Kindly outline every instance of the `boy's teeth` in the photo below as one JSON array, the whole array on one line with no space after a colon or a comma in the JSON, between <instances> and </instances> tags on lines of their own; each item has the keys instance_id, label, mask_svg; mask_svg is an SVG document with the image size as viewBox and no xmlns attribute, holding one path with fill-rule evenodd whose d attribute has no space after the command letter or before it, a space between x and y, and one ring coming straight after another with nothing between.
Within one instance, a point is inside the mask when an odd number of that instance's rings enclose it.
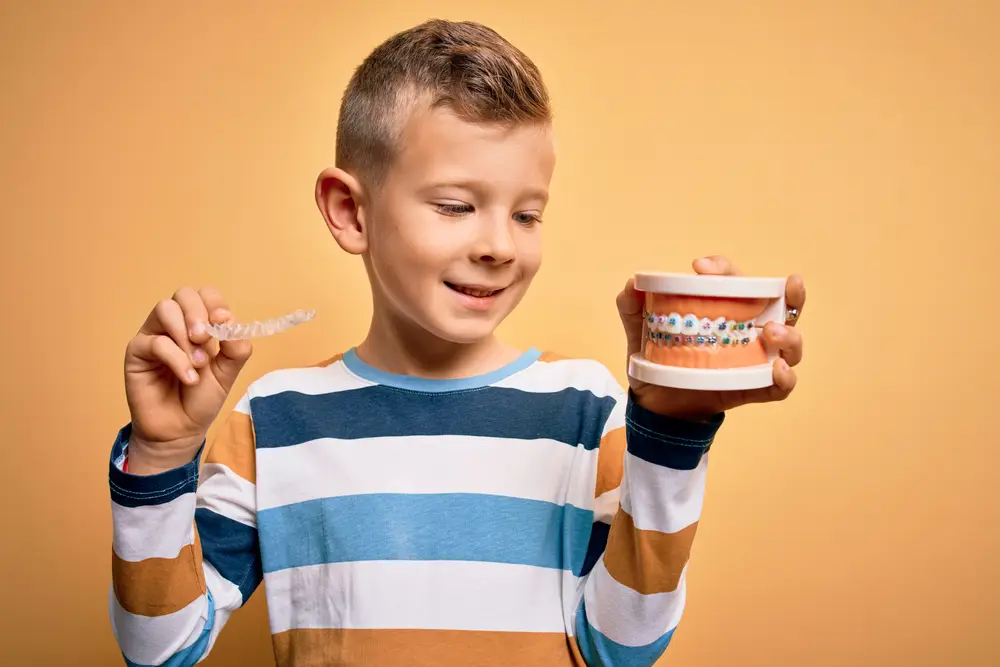
<instances>
[{"instance_id":1,"label":"boy's teeth","mask_svg":"<svg viewBox=\"0 0 1000 667\"><path fill-rule=\"evenodd\" d=\"M488 291L476 290L459 286L455 286L456 290L462 293L473 296L478 297L484 297L492 295L495 291Z\"/></svg>"}]
</instances>

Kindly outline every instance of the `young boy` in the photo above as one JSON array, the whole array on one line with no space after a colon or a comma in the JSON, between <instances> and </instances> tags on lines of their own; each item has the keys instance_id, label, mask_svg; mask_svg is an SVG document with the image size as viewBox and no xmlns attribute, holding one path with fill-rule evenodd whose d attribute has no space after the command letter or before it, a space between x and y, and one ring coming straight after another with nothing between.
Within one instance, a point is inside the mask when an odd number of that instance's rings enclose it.
<instances>
[{"instance_id":1,"label":"young boy","mask_svg":"<svg viewBox=\"0 0 1000 667\"><path fill-rule=\"evenodd\" d=\"M510 348L493 331L521 300L541 262L541 222L555 161L548 98L537 68L519 51L482 25L433 21L394 36L371 54L354 74L343 100L338 130L337 167L320 174L315 196L330 231L343 250L363 257L372 287L373 315L368 335L357 347L315 366L270 372L250 385L201 462L203 440L252 350L249 341L211 344L203 324L234 319L221 295L213 289L182 289L156 306L125 352L125 383L131 419L115 441L109 469L114 528L111 618L128 665L191 665L207 656L228 618L264 582L276 661L280 667L431 665L651 665L664 653L684 608L686 567L703 500L707 453L726 410L746 402L782 399L792 389L802 346L795 328L769 325L763 340L783 353L767 391L718 393L672 391L633 382L626 392L600 363ZM617 300L630 353L638 349L642 328L641 298L628 283ZM711 258L694 262L699 273L731 273L727 260ZM801 310L805 294L799 278L788 280L788 304Z\"/></svg>"}]
</instances>

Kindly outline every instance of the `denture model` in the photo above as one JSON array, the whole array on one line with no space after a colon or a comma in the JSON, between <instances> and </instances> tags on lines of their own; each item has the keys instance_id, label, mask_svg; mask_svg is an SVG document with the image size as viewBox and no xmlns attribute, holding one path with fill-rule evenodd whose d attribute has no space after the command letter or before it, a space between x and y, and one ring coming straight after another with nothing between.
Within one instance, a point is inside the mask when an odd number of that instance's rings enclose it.
<instances>
[{"instance_id":1,"label":"denture model","mask_svg":"<svg viewBox=\"0 0 1000 667\"><path fill-rule=\"evenodd\" d=\"M759 334L768 321L783 323L785 316L785 279L779 278L698 275L643 272L635 274L634 287L645 294L643 342L640 352L633 354L629 362L629 374L639 381L673 388L697 390L739 390L766 387L773 383L773 363L778 354L766 349Z\"/></svg>"}]
</instances>

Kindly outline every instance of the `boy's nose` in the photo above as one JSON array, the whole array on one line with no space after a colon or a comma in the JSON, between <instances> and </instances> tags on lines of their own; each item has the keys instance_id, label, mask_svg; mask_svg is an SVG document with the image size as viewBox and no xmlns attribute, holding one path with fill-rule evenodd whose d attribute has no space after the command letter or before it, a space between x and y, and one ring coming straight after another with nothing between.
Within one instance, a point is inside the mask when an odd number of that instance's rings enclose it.
<instances>
[{"instance_id":1,"label":"boy's nose","mask_svg":"<svg viewBox=\"0 0 1000 667\"><path fill-rule=\"evenodd\" d=\"M483 232L474 249L475 258L480 262L495 264L504 264L513 261L516 255L516 251L513 239L510 232L509 226L506 221L502 220L496 223L488 223L484 225Z\"/></svg>"}]
</instances>

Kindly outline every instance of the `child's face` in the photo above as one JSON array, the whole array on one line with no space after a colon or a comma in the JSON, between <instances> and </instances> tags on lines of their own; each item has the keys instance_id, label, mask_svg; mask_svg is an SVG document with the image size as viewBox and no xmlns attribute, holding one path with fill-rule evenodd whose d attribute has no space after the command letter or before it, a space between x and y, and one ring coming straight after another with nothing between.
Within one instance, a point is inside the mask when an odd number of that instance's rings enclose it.
<instances>
[{"instance_id":1,"label":"child's face","mask_svg":"<svg viewBox=\"0 0 1000 667\"><path fill-rule=\"evenodd\" d=\"M556 158L550 125L504 128L467 123L446 109L419 111L409 121L392 165L372 205L368 231L368 258L377 309L391 309L389 321L401 316L439 338L458 343L470 343L490 335L520 301L541 264L542 243L539 219L544 210Z\"/></svg>"}]
</instances>

